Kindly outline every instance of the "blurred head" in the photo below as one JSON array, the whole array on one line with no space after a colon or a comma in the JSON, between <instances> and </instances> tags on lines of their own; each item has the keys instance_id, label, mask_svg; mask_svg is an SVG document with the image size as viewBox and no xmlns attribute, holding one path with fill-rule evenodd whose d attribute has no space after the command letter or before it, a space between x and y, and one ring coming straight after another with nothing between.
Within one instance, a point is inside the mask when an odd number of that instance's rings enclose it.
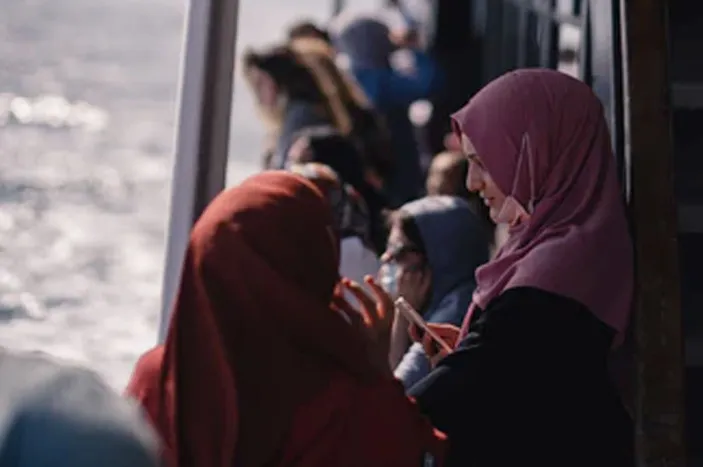
<instances>
[{"instance_id":1,"label":"blurred head","mask_svg":"<svg viewBox=\"0 0 703 467\"><path fill-rule=\"evenodd\" d=\"M432 272L427 259L427 255L423 239L419 229L412 215L401 210L389 213L388 221L389 234L386 249L381 258L382 264L394 263L397 267L397 288L396 293L400 296L407 295L407 291L403 290L402 276L406 274L419 273L432 279ZM421 310L427 305L429 297L421 297L421 303L413 304Z\"/></svg>"},{"instance_id":2,"label":"blurred head","mask_svg":"<svg viewBox=\"0 0 703 467\"><path fill-rule=\"evenodd\" d=\"M385 247L386 235L382 211L386 205L385 200L378 190L367 181L366 167L359 149L352 139L342 135L333 128L326 126L322 127L311 127L300 132L299 137L293 144L289 153L289 163L302 163L315 162L327 165L334 170L343 182L349 185L362 197L368 211L373 250L380 254Z\"/></svg>"},{"instance_id":3,"label":"blurred head","mask_svg":"<svg viewBox=\"0 0 703 467\"><path fill-rule=\"evenodd\" d=\"M404 205L390 216L390 231L387 250L382 257L383 262L395 261L402 273L418 271L431 276L431 285L430 296L425 297L425 304L429 309L434 308L445 295L461 284L474 283L474 270L488 259L488 238L481 223L464 199L453 196L428 196Z\"/></svg>"},{"instance_id":4,"label":"blurred head","mask_svg":"<svg viewBox=\"0 0 703 467\"><path fill-rule=\"evenodd\" d=\"M297 55L314 76L324 97L330 117L336 129L346 136L354 132L360 123L360 112L371 110L371 104L361 88L351 76L340 69L336 62L336 52L330 44L321 40L312 38L300 38L289 41L289 46Z\"/></svg>"},{"instance_id":5,"label":"blurred head","mask_svg":"<svg viewBox=\"0 0 703 467\"><path fill-rule=\"evenodd\" d=\"M414 220L412 215L400 209L391 213L388 218L389 228L389 233L386 251L381 258L383 262L394 261L402 268L410 270L418 270L426 267L426 252L424 242L417 225Z\"/></svg>"},{"instance_id":6,"label":"blurred head","mask_svg":"<svg viewBox=\"0 0 703 467\"><path fill-rule=\"evenodd\" d=\"M10 352L6 349L0 349L0 370L3 386L0 392L0 424L2 431L0 438L0 465L7 467L91 467L95 466L116 467L156 467L162 465L160 442L140 409L105 384L96 374L36 352L28 353Z\"/></svg>"},{"instance_id":7,"label":"blurred head","mask_svg":"<svg viewBox=\"0 0 703 467\"><path fill-rule=\"evenodd\" d=\"M376 15L370 14L359 14L355 12L348 12L338 15L330 29L332 40L339 53L347 57L352 67L369 69L380 68L388 68L390 64L390 56L397 48L391 39L389 29L386 23Z\"/></svg>"},{"instance_id":8,"label":"blurred head","mask_svg":"<svg viewBox=\"0 0 703 467\"><path fill-rule=\"evenodd\" d=\"M300 21L289 28L288 33L288 40L307 39L315 39L330 43L330 38L328 33L311 21Z\"/></svg>"},{"instance_id":9,"label":"blurred head","mask_svg":"<svg viewBox=\"0 0 703 467\"><path fill-rule=\"evenodd\" d=\"M466 180L468 172L468 160L459 152L454 152L446 151L435 156L432 161L429 171L426 183L426 190L428 195L447 195L468 198L469 194L466 187Z\"/></svg>"},{"instance_id":10,"label":"blurred head","mask_svg":"<svg viewBox=\"0 0 703 467\"><path fill-rule=\"evenodd\" d=\"M484 203L482 198L467 189L467 181L469 169L468 159L459 151L446 151L435 156L429 170L426 187L428 195L440 195L457 196L466 199L474 213L480 219L490 238L493 238L494 225L489 214L489 208Z\"/></svg>"},{"instance_id":11,"label":"blurred head","mask_svg":"<svg viewBox=\"0 0 703 467\"><path fill-rule=\"evenodd\" d=\"M251 51L246 52L243 60L245 77L250 86L260 108L269 117L279 118L288 101L297 100L320 104L324 103L325 99L314 75L297 54L289 46L278 46L259 53Z\"/></svg>"},{"instance_id":12,"label":"blurred head","mask_svg":"<svg viewBox=\"0 0 703 467\"><path fill-rule=\"evenodd\" d=\"M353 187L343 181L331 167L316 162L293 164L289 167L291 171L306 178L318 187L327 200L332 210L336 232L340 238L355 236L367 244L371 243L370 218L368 209L363 199Z\"/></svg>"},{"instance_id":13,"label":"blurred head","mask_svg":"<svg viewBox=\"0 0 703 467\"><path fill-rule=\"evenodd\" d=\"M326 126L308 128L298 133L298 137L289 150L288 159L291 163L299 163L316 162L324 164L332 168L341 178L345 183L349 183L359 191L364 183L364 165L362 157L358 148L350 138L344 136L332 127Z\"/></svg>"}]
</instances>

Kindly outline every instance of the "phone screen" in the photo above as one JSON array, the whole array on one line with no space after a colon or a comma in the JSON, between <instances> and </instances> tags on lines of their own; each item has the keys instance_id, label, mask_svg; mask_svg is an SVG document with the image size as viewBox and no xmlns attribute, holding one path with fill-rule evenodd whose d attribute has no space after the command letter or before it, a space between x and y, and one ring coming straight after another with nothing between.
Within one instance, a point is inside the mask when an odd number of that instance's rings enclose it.
<instances>
[{"instance_id":1,"label":"phone screen","mask_svg":"<svg viewBox=\"0 0 703 467\"><path fill-rule=\"evenodd\" d=\"M425 332L444 350L451 353L453 350L449 345L428 326L426 322L421 316L403 297L399 297L395 302L396 309L412 322L421 328Z\"/></svg>"}]
</instances>

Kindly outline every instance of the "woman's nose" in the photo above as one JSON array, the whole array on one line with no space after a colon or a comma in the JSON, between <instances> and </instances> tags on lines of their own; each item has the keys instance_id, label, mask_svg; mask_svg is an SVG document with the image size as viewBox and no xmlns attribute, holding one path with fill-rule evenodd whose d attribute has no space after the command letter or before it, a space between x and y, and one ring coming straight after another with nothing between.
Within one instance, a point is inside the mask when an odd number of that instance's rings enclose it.
<instances>
[{"instance_id":1,"label":"woman's nose","mask_svg":"<svg viewBox=\"0 0 703 467\"><path fill-rule=\"evenodd\" d=\"M483 178L481 173L481 169L477 167L475 163L469 163L469 169L467 174L466 185L467 189L472 192L479 192L482 188L483 182Z\"/></svg>"}]
</instances>

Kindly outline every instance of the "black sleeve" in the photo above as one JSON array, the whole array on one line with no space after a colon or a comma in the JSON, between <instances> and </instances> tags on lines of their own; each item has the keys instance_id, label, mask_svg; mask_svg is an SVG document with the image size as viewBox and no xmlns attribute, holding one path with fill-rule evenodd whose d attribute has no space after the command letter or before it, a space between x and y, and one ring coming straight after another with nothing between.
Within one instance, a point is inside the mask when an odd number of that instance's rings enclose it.
<instances>
[{"instance_id":1,"label":"black sleeve","mask_svg":"<svg viewBox=\"0 0 703 467\"><path fill-rule=\"evenodd\" d=\"M457 409L472 402L477 396L471 397L475 390L475 379L467 376L479 374L483 362L480 336L470 334L464 341L462 347L442 360L438 366L426 377L411 388L408 393L411 397L415 398L420 408L431 420L435 427L447 433L452 432L454 425L463 423L457 416Z\"/></svg>"},{"instance_id":2,"label":"black sleeve","mask_svg":"<svg viewBox=\"0 0 703 467\"><path fill-rule=\"evenodd\" d=\"M443 359L429 375L410 389L408 394L415 398L421 410L439 430L448 435L451 444L446 465L470 466L472 462L490 462L485 465L515 465L496 462L516 454L505 447L535 440L534 446L541 446L538 433L554 437L561 436L560 431L541 431L537 427L545 418L560 419L559 407L570 407L550 402L563 397L556 388L567 387L565 381L589 381L590 376L577 375L570 379L563 372L572 370L580 373L593 366L586 362L600 359L605 360L613 334L582 305L570 299L533 288L516 288L505 292L472 318L471 331L462 341L455 352ZM573 394L584 392L585 388L575 388Z\"/></svg>"},{"instance_id":3,"label":"black sleeve","mask_svg":"<svg viewBox=\"0 0 703 467\"><path fill-rule=\"evenodd\" d=\"M486 363L485 352L479 334L470 334L462 343L461 348L445 358L430 374L410 389L409 395L415 398L422 412L429 418L433 425L449 436L449 448L445 460L445 466L455 466L470 467L475 460L476 449L472 449L472 443L463 440L477 440L483 425L477 418L482 418L476 413L477 401L480 406L484 390L484 380L481 375L483 367Z\"/></svg>"},{"instance_id":4,"label":"black sleeve","mask_svg":"<svg viewBox=\"0 0 703 467\"><path fill-rule=\"evenodd\" d=\"M608 350L613 334L582 305L568 298L529 287L522 287L508 290L492 301L484 311L478 310L472 319L471 331L462 341L455 352L447 357L424 379L410 389L409 394L415 398L422 409L440 430L450 431L453 423L461 423L456 414L462 412L461 408L474 402L484 394L483 384L486 376L492 375L496 364L513 366L526 359L528 353L532 355L558 347L568 350L595 352L594 347Z\"/></svg>"}]
</instances>

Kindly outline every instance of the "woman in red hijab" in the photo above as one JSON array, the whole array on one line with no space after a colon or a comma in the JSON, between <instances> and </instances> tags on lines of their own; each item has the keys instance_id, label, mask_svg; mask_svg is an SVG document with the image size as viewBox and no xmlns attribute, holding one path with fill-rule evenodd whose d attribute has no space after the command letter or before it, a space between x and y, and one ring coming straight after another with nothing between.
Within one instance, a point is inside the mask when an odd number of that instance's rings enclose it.
<instances>
[{"instance_id":1,"label":"woman in red hijab","mask_svg":"<svg viewBox=\"0 0 703 467\"><path fill-rule=\"evenodd\" d=\"M164 440L166 461L171 467L346 466L410 466L433 465L442 455L443 437L424 420L399 383L392 378L383 350L392 307L372 280L369 285L377 291L377 304L355 284L345 283L365 306L359 314L337 298L339 249L330 208L316 187L301 177L283 172L268 172L253 177L216 197L193 228L185 259L180 288L165 344L145 354L137 365L127 393L139 400Z\"/></svg>"}]
</instances>

